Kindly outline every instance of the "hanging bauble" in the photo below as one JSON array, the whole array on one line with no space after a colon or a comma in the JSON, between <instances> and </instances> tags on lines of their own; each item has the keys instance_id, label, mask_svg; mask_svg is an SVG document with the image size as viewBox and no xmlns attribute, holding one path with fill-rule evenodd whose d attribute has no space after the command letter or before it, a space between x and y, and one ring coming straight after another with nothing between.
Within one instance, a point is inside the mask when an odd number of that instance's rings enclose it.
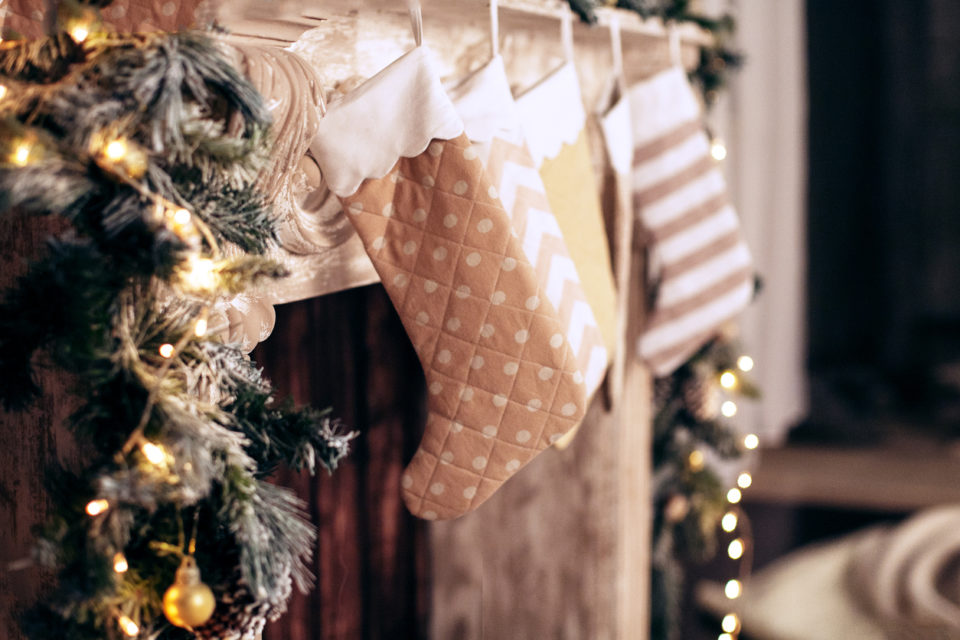
<instances>
[{"instance_id":1,"label":"hanging bauble","mask_svg":"<svg viewBox=\"0 0 960 640\"><path fill-rule=\"evenodd\" d=\"M199 569L194 558L190 556L185 556L177 570L174 584L168 588L163 597L163 608L165 616L174 626L190 629L204 624L210 619L214 611L216 603L212 590L201 581Z\"/></svg>"}]
</instances>

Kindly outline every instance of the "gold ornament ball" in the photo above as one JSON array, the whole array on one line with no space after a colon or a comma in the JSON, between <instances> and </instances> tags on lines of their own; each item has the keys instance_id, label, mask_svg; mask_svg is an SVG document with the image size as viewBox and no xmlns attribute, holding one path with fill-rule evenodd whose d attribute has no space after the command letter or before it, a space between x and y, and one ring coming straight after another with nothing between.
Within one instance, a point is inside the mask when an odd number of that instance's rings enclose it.
<instances>
[{"instance_id":1,"label":"gold ornament ball","mask_svg":"<svg viewBox=\"0 0 960 640\"><path fill-rule=\"evenodd\" d=\"M191 556L186 556L177 571L174 584L168 588L163 597L163 607L164 613L170 623L178 627L190 629L200 626L207 622L213 614L216 604L212 590L200 580L200 574L195 559Z\"/></svg>"}]
</instances>

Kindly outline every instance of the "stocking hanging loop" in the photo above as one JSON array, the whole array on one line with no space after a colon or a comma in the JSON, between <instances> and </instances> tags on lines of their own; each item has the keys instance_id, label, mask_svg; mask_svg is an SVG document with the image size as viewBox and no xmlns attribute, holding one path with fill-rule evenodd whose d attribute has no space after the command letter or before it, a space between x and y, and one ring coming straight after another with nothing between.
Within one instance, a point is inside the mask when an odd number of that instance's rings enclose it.
<instances>
[{"instance_id":1,"label":"stocking hanging loop","mask_svg":"<svg viewBox=\"0 0 960 640\"><path fill-rule=\"evenodd\" d=\"M411 21L411 26L415 42L417 47L422 46L422 10L420 0L407 0L408 8Z\"/></svg>"},{"instance_id":2,"label":"stocking hanging loop","mask_svg":"<svg viewBox=\"0 0 960 640\"><path fill-rule=\"evenodd\" d=\"M672 65L678 67L682 67L681 50L681 42L679 30L675 21L671 21L668 26L668 41L670 60Z\"/></svg>"},{"instance_id":3,"label":"stocking hanging loop","mask_svg":"<svg viewBox=\"0 0 960 640\"><path fill-rule=\"evenodd\" d=\"M612 73L614 82L618 90L623 91L625 88L625 83L620 25L618 16L614 13L610 17L608 25L611 43L612 65Z\"/></svg>"},{"instance_id":4,"label":"stocking hanging loop","mask_svg":"<svg viewBox=\"0 0 960 640\"><path fill-rule=\"evenodd\" d=\"M490 32L491 58L495 58L499 53L499 23L498 0L490 0Z\"/></svg>"},{"instance_id":5,"label":"stocking hanging loop","mask_svg":"<svg viewBox=\"0 0 960 640\"><path fill-rule=\"evenodd\" d=\"M561 23L561 41L563 48L564 59L568 62L574 62L574 47L573 24L573 13L569 10L565 10L561 15L560 21Z\"/></svg>"}]
</instances>

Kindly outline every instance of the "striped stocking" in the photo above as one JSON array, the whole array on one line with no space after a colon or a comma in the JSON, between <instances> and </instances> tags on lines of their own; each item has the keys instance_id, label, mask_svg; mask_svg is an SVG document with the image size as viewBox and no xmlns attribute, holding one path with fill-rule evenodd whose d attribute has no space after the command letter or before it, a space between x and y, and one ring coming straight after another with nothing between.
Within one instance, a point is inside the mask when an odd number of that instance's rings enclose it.
<instances>
[{"instance_id":1,"label":"striped stocking","mask_svg":"<svg viewBox=\"0 0 960 640\"><path fill-rule=\"evenodd\" d=\"M632 87L629 92L634 146L632 179L635 210L648 237L652 276L657 283L655 299L640 340L639 351L656 376L668 375L695 353L727 321L736 316L750 301L753 289L752 259L741 235L738 217L729 201L723 174L710 154L709 141L704 130L700 107L682 69L672 68Z\"/></svg>"}]
</instances>

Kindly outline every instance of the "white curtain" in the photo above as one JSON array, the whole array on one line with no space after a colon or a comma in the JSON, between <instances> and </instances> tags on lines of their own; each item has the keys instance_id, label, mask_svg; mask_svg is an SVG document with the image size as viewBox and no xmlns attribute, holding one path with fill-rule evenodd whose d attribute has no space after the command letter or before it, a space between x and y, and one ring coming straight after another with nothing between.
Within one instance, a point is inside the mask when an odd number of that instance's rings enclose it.
<instances>
[{"instance_id":1,"label":"white curtain","mask_svg":"<svg viewBox=\"0 0 960 640\"><path fill-rule=\"evenodd\" d=\"M755 376L765 395L757 404L742 403L741 424L759 434L767 445L782 443L790 427L806 414L807 402L805 314L806 304L806 138L807 109L804 0L736 0L732 2L704 2L704 9L713 12L730 10L737 19L736 47L746 55L745 66L733 76L732 84L711 116L711 124L728 146L727 170L732 192L764 286L762 294L745 314L741 326L746 349L756 362Z\"/></svg>"}]
</instances>

